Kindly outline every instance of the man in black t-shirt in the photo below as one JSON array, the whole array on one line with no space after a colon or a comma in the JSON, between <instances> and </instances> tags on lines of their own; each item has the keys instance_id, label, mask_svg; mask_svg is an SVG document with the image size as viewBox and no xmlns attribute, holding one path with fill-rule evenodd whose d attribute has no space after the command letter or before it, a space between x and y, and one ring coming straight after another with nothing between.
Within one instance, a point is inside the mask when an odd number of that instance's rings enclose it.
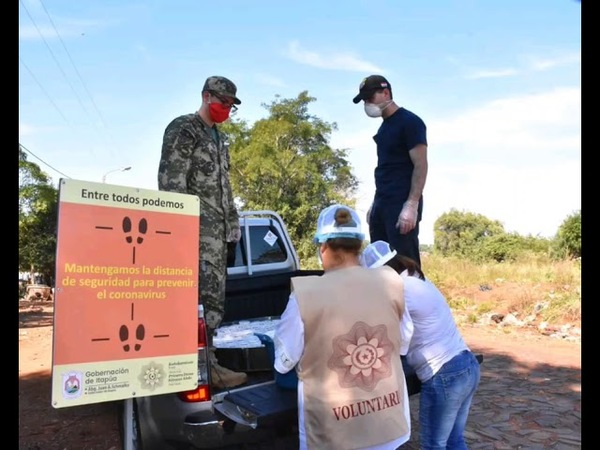
<instances>
[{"instance_id":1,"label":"man in black t-shirt","mask_svg":"<svg viewBox=\"0 0 600 450\"><path fill-rule=\"evenodd\" d=\"M400 107L394 102L390 83L382 75L371 75L361 82L358 93L352 101L356 104L363 100L365 112L369 117L381 117L383 121L374 138L377 148L377 165L375 169L375 196L367 215L371 243L381 239L391 244L399 253L409 257L421 264L419 248L419 223L422 217L423 201L423 192L428 172L426 126L422 119L407 109Z\"/></svg>"}]
</instances>

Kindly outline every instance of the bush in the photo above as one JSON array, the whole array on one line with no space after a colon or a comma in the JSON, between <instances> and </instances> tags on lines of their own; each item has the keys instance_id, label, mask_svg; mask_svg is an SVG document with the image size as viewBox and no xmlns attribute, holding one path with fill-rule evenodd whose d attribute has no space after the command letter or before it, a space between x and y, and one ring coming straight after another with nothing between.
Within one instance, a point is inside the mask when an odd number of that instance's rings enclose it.
<instances>
[{"instance_id":1,"label":"bush","mask_svg":"<svg viewBox=\"0 0 600 450\"><path fill-rule=\"evenodd\" d=\"M499 234L504 234L504 229L500 222L491 220L480 214L451 209L450 211L441 215L434 223L434 252L446 256L450 256L471 257L482 241Z\"/></svg>"},{"instance_id":2,"label":"bush","mask_svg":"<svg viewBox=\"0 0 600 450\"><path fill-rule=\"evenodd\" d=\"M515 233L505 233L492 236L482 240L478 244L478 246L474 249L473 256L475 260L502 262L514 261L529 254L539 254L548 255L551 243L548 239L530 236L525 237Z\"/></svg>"},{"instance_id":3,"label":"bush","mask_svg":"<svg viewBox=\"0 0 600 450\"><path fill-rule=\"evenodd\" d=\"M552 250L552 256L558 259L566 258L573 259L581 257L581 211L579 210L566 218L559 228L556 236Z\"/></svg>"}]
</instances>

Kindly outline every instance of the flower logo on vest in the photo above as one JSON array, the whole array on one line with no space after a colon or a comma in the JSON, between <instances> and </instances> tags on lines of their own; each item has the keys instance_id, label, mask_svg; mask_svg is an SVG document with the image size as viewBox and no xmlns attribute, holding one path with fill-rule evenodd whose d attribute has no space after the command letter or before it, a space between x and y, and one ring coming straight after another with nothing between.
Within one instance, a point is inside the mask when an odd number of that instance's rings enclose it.
<instances>
[{"instance_id":1,"label":"flower logo on vest","mask_svg":"<svg viewBox=\"0 0 600 450\"><path fill-rule=\"evenodd\" d=\"M333 339L333 353L328 362L328 367L337 373L340 386L346 388L356 387L368 391L372 391L380 380L390 377L392 373L391 362L391 357L394 353L394 346L387 336L387 329L385 325L379 325L372 327L363 322L357 322L347 334L341 335Z\"/></svg>"}]
</instances>

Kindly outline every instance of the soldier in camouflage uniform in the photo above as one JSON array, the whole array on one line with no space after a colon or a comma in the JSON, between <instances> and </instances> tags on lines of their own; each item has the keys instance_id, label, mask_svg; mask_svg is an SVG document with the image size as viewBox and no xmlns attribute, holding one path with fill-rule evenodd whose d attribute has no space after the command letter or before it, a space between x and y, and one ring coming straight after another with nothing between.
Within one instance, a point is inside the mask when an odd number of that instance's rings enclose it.
<instances>
[{"instance_id":1,"label":"soldier in camouflage uniform","mask_svg":"<svg viewBox=\"0 0 600 450\"><path fill-rule=\"evenodd\" d=\"M212 76L206 79L202 92L202 105L196 113L185 114L174 119L165 129L158 173L158 185L160 190L178 192L196 195L200 198L200 276L199 289L200 299L204 306L205 317L208 330L211 365L211 382L218 387L232 387L246 382L247 374L232 371L219 365L215 357L212 338L224 315L227 242L237 242L240 237L239 217L233 199L229 178L229 152L216 125L226 120L231 110L241 102L236 96L237 89L234 83L222 76Z\"/></svg>"}]
</instances>

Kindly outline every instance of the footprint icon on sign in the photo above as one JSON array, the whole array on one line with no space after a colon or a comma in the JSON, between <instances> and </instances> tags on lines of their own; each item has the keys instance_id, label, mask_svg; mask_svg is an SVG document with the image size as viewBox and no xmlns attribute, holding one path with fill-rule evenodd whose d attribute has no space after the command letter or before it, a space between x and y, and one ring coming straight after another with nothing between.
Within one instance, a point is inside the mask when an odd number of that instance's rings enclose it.
<instances>
[{"instance_id":1,"label":"footprint icon on sign","mask_svg":"<svg viewBox=\"0 0 600 450\"><path fill-rule=\"evenodd\" d=\"M126 236L125 237L126 242L130 244L133 243L133 238L131 234L132 228L132 222L129 217L125 216L122 222L122 228ZM146 219L142 218L138 224L138 231L140 235L136 238L137 244L142 244L144 239L143 235L147 234L148 227L148 223Z\"/></svg>"},{"instance_id":2,"label":"footprint icon on sign","mask_svg":"<svg viewBox=\"0 0 600 450\"><path fill-rule=\"evenodd\" d=\"M122 228L125 235L125 239L128 244L134 244L134 238L132 233L133 229L133 225L130 217L124 216L122 223ZM142 217L138 224L138 232L140 234L136 236L135 241L138 244L142 244L144 240L144 236L148 230L148 223L146 219ZM133 263L135 263L135 258L136 250L135 245L132 250L133 252Z\"/></svg>"},{"instance_id":3,"label":"footprint icon on sign","mask_svg":"<svg viewBox=\"0 0 600 450\"><path fill-rule=\"evenodd\" d=\"M144 218L142 218L139 223L138 226L139 233L142 235L146 234L148 227L147 220ZM137 239L137 243L140 244L143 242L143 236L138 236Z\"/></svg>"},{"instance_id":4,"label":"footprint icon on sign","mask_svg":"<svg viewBox=\"0 0 600 450\"><path fill-rule=\"evenodd\" d=\"M121 220L120 227L124 234L124 238L127 244L131 244L132 256L132 263L136 264L136 245L141 245L144 241L149 231L149 224L147 218L141 218L137 224L137 230L131 218L126 216ZM119 227L103 225L96 225L95 228L101 230L113 230ZM153 230L158 235L170 235L173 233L168 230Z\"/></svg>"},{"instance_id":5,"label":"footprint icon on sign","mask_svg":"<svg viewBox=\"0 0 600 450\"><path fill-rule=\"evenodd\" d=\"M146 327L142 324L138 324L135 328L134 336L130 335L130 329L125 323L119 327L118 334L122 347L125 352L130 352L132 349L137 352L141 350L143 341L146 337ZM171 334L165 333L159 334L150 334L150 338L162 339L169 338ZM102 342L111 341L111 337L99 337L95 338L92 338L92 342ZM135 321L134 312L135 305L132 302L129 320Z\"/></svg>"},{"instance_id":6,"label":"footprint icon on sign","mask_svg":"<svg viewBox=\"0 0 600 450\"><path fill-rule=\"evenodd\" d=\"M131 232L132 226L131 220L130 218L126 216L123 220L122 226L123 230L126 234L125 238L127 243L132 243L132 238L130 235L126 235Z\"/></svg>"},{"instance_id":7,"label":"footprint icon on sign","mask_svg":"<svg viewBox=\"0 0 600 450\"><path fill-rule=\"evenodd\" d=\"M119 337L123 345L123 350L128 353L131 349L129 342L129 328L125 325L121 325L119 332ZM144 339L145 335L145 327L140 323L135 330L135 337L137 341L134 346L134 351L139 351L141 348L141 343Z\"/></svg>"}]
</instances>

